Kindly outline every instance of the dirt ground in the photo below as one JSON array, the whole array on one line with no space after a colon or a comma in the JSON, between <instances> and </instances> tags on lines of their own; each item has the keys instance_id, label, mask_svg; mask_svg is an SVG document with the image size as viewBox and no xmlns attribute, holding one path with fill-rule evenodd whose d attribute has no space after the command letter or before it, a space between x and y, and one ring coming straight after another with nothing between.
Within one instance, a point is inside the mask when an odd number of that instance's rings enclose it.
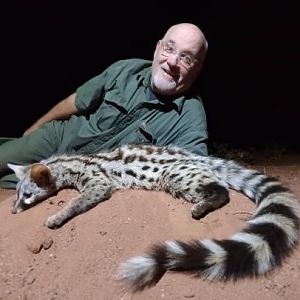
<instances>
[{"instance_id":1,"label":"dirt ground","mask_svg":"<svg viewBox=\"0 0 300 300\"><path fill-rule=\"evenodd\" d=\"M300 299L300 251L298 247L293 255L280 268L263 278L242 280L235 283L209 282L183 274L167 273L156 286L141 293L132 294L115 279L120 264L130 257L141 253L154 242L176 238L186 240L193 238L225 238L239 230L254 210L254 205L245 197L232 190L231 195L231 202L226 206L210 214L200 221L193 220L190 214L191 205L161 192L131 191L118 191L108 200L87 212L73 219L57 230L50 230L43 225L46 218L64 205L77 192L70 190L63 190L56 196L22 213L15 215L10 212L12 202L15 196L14 191L0 190L0 299L42 300L59 299L69 300L90 299L98 299L102 300L119 299L127 300L131 299L207 299L211 300L226 299L251 300L256 299L273 300L282 299L293 300ZM284 156L279 160L261 163L251 167L277 177L294 191L300 199L300 155L296 156Z\"/></svg>"}]
</instances>

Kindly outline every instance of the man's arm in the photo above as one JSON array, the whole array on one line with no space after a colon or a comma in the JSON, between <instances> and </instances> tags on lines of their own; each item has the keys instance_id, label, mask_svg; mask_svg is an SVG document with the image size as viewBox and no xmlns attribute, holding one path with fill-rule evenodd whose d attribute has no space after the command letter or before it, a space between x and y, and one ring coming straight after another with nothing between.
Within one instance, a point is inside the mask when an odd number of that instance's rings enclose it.
<instances>
[{"instance_id":1,"label":"man's arm","mask_svg":"<svg viewBox=\"0 0 300 300\"><path fill-rule=\"evenodd\" d=\"M63 100L61 101L52 108L44 115L40 118L29 128L25 131L23 135L26 135L30 133L39 128L46 123L53 120L67 119L68 118L72 115L78 112L78 110L75 104L76 93L74 93L69 96Z\"/></svg>"}]
</instances>

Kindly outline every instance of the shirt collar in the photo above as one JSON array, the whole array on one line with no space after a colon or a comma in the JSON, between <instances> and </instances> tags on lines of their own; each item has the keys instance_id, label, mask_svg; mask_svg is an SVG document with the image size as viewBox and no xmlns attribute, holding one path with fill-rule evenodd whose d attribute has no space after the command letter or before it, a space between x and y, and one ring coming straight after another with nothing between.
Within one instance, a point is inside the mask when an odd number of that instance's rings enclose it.
<instances>
[{"instance_id":1,"label":"shirt collar","mask_svg":"<svg viewBox=\"0 0 300 300\"><path fill-rule=\"evenodd\" d=\"M138 86L142 85L147 88L150 86L151 69L151 65L143 70L138 75L137 73L136 78Z\"/></svg>"},{"instance_id":2,"label":"shirt collar","mask_svg":"<svg viewBox=\"0 0 300 300\"><path fill-rule=\"evenodd\" d=\"M146 68L139 74L137 74L136 78L138 86L143 85L146 89L150 89L151 68L151 66L147 68ZM185 100L186 99L185 96L174 96L176 97L169 98L168 101L172 101L177 112L180 114L182 110ZM156 101L160 103L165 103L163 102L167 101L166 97L160 97L155 100L152 101Z\"/></svg>"}]
</instances>

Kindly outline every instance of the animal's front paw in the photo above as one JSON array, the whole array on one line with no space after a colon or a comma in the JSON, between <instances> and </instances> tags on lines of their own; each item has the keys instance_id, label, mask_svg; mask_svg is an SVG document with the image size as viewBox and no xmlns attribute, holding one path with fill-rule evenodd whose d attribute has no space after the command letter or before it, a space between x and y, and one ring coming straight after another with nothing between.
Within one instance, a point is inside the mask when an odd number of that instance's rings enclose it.
<instances>
[{"instance_id":1,"label":"animal's front paw","mask_svg":"<svg viewBox=\"0 0 300 300\"><path fill-rule=\"evenodd\" d=\"M49 217L46 221L45 224L48 228L53 229L60 227L62 223L61 219L54 215L54 216Z\"/></svg>"}]
</instances>

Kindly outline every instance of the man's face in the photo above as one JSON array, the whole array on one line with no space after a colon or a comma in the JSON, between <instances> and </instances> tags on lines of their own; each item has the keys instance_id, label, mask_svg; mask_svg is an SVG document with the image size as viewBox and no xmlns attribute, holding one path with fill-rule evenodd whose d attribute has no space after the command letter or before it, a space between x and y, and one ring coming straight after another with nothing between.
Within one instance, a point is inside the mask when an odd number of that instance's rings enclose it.
<instances>
[{"instance_id":1,"label":"man's face","mask_svg":"<svg viewBox=\"0 0 300 300\"><path fill-rule=\"evenodd\" d=\"M199 52L201 47L199 40L195 40L192 35L182 31L172 31L161 40L157 44L152 65L152 79L151 83L153 91L158 94L165 95L172 95L179 94L189 89L193 83L199 72L201 67L201 63L199 60Z\"/></svg>"}]
</instances>

